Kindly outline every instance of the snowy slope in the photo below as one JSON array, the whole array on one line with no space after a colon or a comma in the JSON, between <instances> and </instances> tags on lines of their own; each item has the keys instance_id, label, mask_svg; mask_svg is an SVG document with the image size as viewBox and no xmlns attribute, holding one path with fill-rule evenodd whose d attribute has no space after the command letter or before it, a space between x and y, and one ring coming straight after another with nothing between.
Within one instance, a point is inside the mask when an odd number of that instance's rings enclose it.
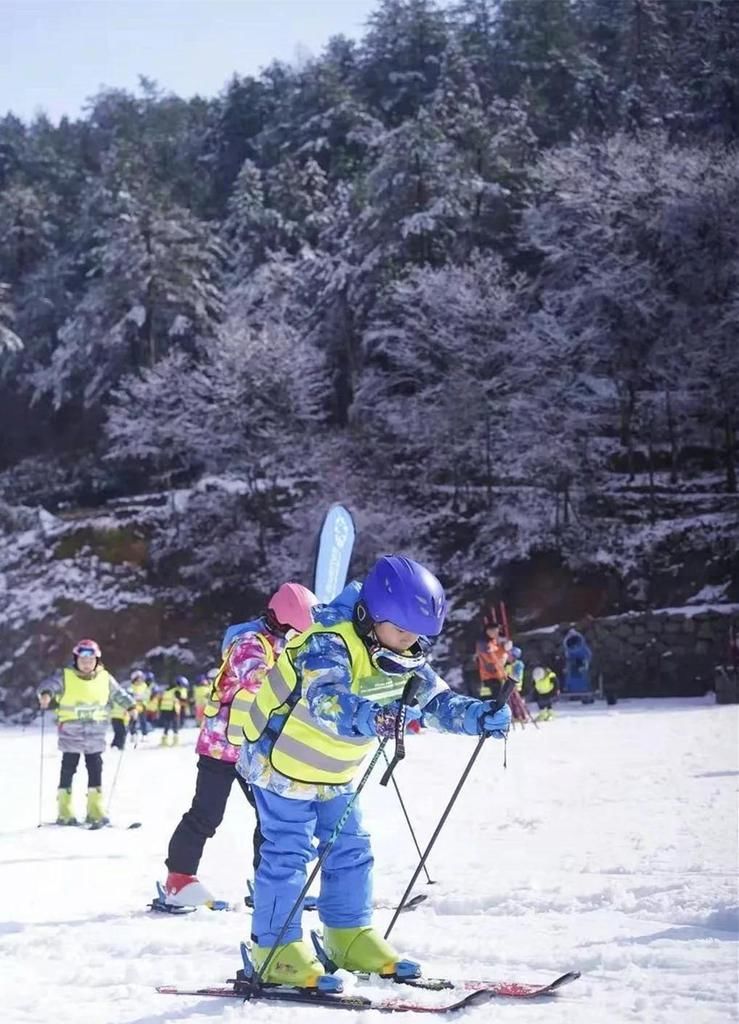
<instances>
[{"instance_id":1,"label":"snowy slope","mask_svg":"<svg viewBox=\"0 0 739 1024\"><path fill-rule=\"evenodd\" d=\"M509 742L507 770L502 769L502 745L491 741L484 750L428 864L436 886L418 885L432 896L427 908L400 917L393 937L405 952L422 960L430 974L543 981L566 969L580 969L584 977L548 1004L501 1004L464 1011L464 1021L588 1024L607 1022L723 1024L736 1018L739 899L737 891L737 709L701 700L625 702L614 708L567 708L550 724L516 733ZM183 747L173 750L153 746L126 751L111 811L119 826L141 819L139 831L37 828L40 731L1 730L0 765L2 780L0 969L3 1024L150 1024L252 1020L288 1024L298 1013L306 1023L329 1021L337 1011L162 996L153 991L156 984L222 982L238 965L238 941L249 936L249 914L198 912L185 918L154 915L143 909L154 893L171 831L190 800L195 775L194 730L187 730ZM398 770L398 781L424 844L475 745L471 739L428 734L410 738L408 758ZM375 838L377 898L397 899L415 865L414 853L392 789L381 789L375 780L364 794L365 815ZM235 790L222 829L206 849L201 875L224 898L240 901L250 864L251 810ZM59 757L48 735L44 768L44 817L51 820ZM368 1011L341 1013L347 1024L381 1019ZM106 785L111 785L118 753L106 759Z\"/></svg>"}]
</instances>

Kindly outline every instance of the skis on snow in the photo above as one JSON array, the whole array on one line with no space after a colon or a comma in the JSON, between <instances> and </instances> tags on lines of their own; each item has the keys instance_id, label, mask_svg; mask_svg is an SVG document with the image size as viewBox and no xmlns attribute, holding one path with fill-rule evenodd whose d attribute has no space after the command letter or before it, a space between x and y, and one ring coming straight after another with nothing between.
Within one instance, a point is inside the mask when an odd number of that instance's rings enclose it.
<instances>
[{"instance_id":1,"label":"skis on snow","mask_svg":"<svg viewBox=\"0 0 739 1024\"><path fill-rule=\"evenodd\" d=\"M158 993L185 996L207 996L221 998L239 998L245 1001L275 1001L354 1010L371 1009L383 1012L407 1012L445 1014L472 1006L478 1006L499 998L532 999L550 996L579 977L579 972L568 972L546 984L526 984L512 981L494 982L471 980L456 981L442 978L423 978L417 976L418 964L407 962L414 972L399 972L389 977L356 974L357 979L372 982L391 982L419 989L447 992L448 1002L428 1004L402 997L368 996L353 992L344 994L342 979L329 973L320 977L317 988L298 988L287 985L265 983L259 978L246 943L241 943L243 968L225 985L194 987L164 985L157 988Z\"/></svg>"},{"instance_id":2,"label":"skis on snow","mask_svg":"<svg viewBox=\"0 0 739 1024\"><path fill-rule=\"evenodd\" d=\"M489 1001L493 997L485 990L470 992L458 999L442 1005L430 1006L402 999L386 998L377 999L353 994L328 994L309 989L299 989L280 986L264 986L253 992L247 984L240 987L217 986L194 989L181 988L174 986L161 986L156 990L162 994L208 996L249 1000L289 1002L312 1006L330 1007L338 1009L361 1010L369 1009L388 1013L406 1012L444 1014Z\"/></svg>"},{"instance_id":3,"label":"skis on snow","mask_svg":"<svg viewBox=\"0 0 739 1024\"><path fill-rule=\"evenodd\" d=\"M545 984L529 984L513 981L491 982L470 980L432 979L391 979L403 985L436 991L444 990L453 994L447 1003L430 1005L399 997L370 997L359 994L328 993L310 989L299 989L286 986L262 985L254 990L247 980L236 979L227 985L194 988L166 985L157 987L157 991L163 994L225 998L239 998L246 1001L268 1000L353 1010L370 1009L386 1012L407 1012L445 1014L469 1007L481 1005L497 999L539 999L551 996L580 977L580 972L570 971Z\"/></svg>"}]
</instances>

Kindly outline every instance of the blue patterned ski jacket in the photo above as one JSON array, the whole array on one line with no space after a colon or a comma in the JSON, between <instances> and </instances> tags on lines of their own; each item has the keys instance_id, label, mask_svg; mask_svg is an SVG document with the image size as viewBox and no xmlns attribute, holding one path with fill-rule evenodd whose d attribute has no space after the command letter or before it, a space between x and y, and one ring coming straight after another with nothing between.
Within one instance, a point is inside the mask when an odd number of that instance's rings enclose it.
<instances>
[{"instance_id":1,"label":"blue patterned ski jacket","mask_svg":"<svg viewBox=\"0 0 739 1024\"><path fill-rule=\"evenodd\" d=\"M326 727L340 736L360 736L355 724L359 706L372 702L351 692L351 662L347 648L339 636L327 633L313 635L295 659L295 668L311 713ZM454 693L430 666L425 665L415 674L422 679L416 695L424 725L440 731L478 735L480 716L489 709L489 704ZM300 783L290 779L275 770L270 763L272 740L266 733L255 743L244 742L236 769L247 782L283 796L296 799L330 799L353 789L353 783L334 785ZM362 585L354 581L331 603L314 610L314 620L323 625L332 625L342 621L350 621ZM272 724L278 731L282 720L277 716L272 718Z\"/></svg>"}]
</instances>

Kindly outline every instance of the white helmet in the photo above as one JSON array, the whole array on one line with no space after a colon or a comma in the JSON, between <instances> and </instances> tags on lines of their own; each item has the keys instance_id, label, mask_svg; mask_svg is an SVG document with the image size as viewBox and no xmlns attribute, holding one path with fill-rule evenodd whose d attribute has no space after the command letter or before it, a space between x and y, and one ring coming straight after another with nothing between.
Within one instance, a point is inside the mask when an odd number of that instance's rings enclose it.
<instances>
[{"instance_id":1,"label":"white helmet","mask_svg":"<svg viewBox=\"0 0 739 1024\"><path fill-rule=\"evenodd\" d=\"M541 681L545 676L545 670L542 666L538 666L533 669L532 677L535 682Z\"/></svg>"}]
</instances>

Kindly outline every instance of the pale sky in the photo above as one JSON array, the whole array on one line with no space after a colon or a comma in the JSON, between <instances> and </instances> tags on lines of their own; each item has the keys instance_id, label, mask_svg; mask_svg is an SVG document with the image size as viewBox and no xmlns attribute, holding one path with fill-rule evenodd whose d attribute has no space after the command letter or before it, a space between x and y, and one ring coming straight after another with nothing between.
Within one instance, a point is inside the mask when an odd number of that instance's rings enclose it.
<instances>
[{"instance_id":1,"label":"pale sky","mask_svg":"<svg viewBox=\"0 0 739 1024\"><path fill-rule=\"evenodd\" d=\"M276 59L292 62L302 50L318 55L330 36L341 33L357 39L363 34L366 18L377 6L377 0L0 0L0 117L10 110L27 120L42 109L55 121L62 115L80 116L85 100L103 85L136 90L139 73L154 79L165 89L185 98L195 95L216 96L233 73L252 74Z\"/></svg>"}]
</instances>

